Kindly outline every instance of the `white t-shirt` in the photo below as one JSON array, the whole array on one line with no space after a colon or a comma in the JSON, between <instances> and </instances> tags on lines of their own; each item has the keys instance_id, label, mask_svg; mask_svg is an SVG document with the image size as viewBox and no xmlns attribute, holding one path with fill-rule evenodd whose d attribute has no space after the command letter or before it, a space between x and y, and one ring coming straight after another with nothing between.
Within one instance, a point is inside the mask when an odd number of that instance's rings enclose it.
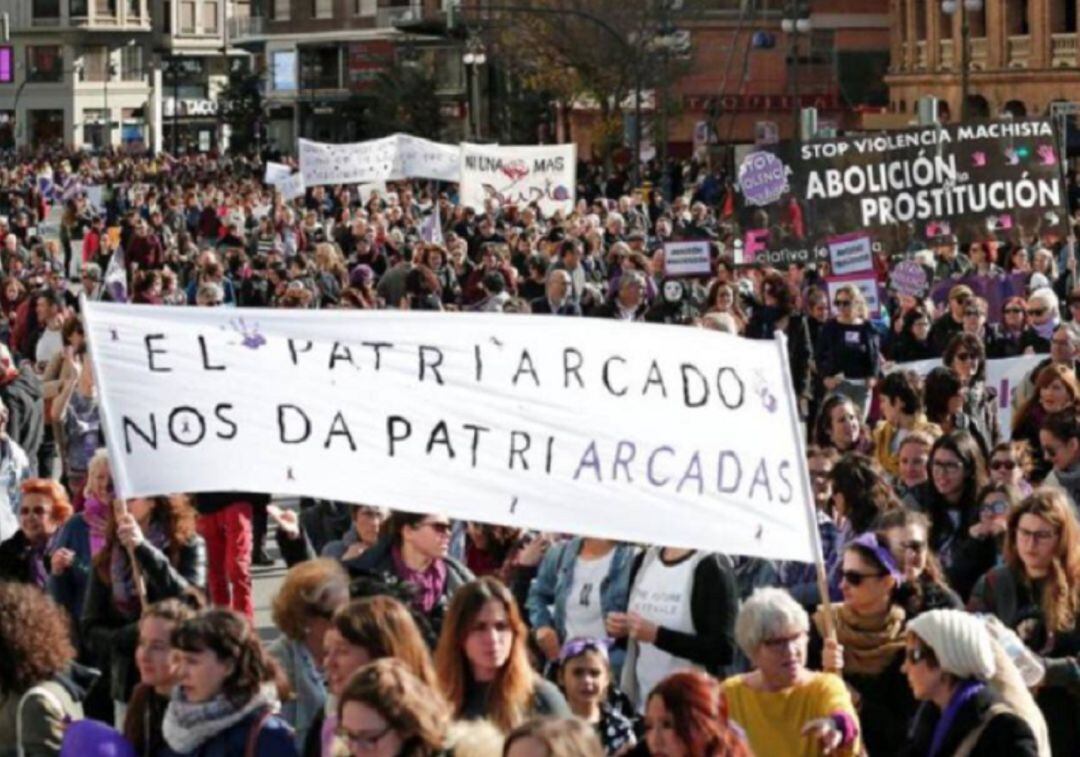
<instances>
[{"instance_id":1,"label":"white t-shirt","mask_svg":"<svg viewBox=\"0 0 1080 757\"><path fill-rule=\"evenodd\" d=\"M63 349L63 339L61 330L53 330L46 328L36 343L35 358L37 365L43 367L47 366L55 355L61 353Z\"/></svg>"},{"instance_id":2,"label":"white t-shirt","mask_svg":"<svg viewBox=\"0 0 1080 757\"><path fill-rule=\"evenodd\" d=\"M587 560L579 556L574 564L574 576L567 599L565 620L567 639L581 637L604 638L606 634L600 599L600 587L604 579L608 576L615 549L611 549L604 557Z\"/></svg>"},{"instance_id":3,"label":"white t-shirt","mask_svg":"<svg viewBox=\"0 0 1080 757\"><path fill-rule=\"evenodd\" d=\"M637 575L629 600L629 610L660 626L686 633L696 633L691 614L691 597L696 569L702 558L700 551L690 555L673 565L664 565L657 551L647 555ZM644 711L645 697L657 684L669 675L680 670L700 667L688 661L661 650L653 644L642 642L639 649L635 670L640 697L639 710Z\"/></svg>"}]
</instances>

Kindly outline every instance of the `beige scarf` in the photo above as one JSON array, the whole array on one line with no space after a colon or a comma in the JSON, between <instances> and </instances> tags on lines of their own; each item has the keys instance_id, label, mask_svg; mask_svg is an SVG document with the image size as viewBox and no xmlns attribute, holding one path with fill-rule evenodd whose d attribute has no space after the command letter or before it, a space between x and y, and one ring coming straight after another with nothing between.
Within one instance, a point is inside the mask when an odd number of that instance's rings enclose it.
<instances>
[{"instance_id":1,"label":"beige scarf","mask_svg":"<svg viewBox=\"0 0 1080 757\"><path fill-rule=\"evenodd\" d=\"M834 625L838 641L844 648L844 674L869 675L879 674L893 663L897 654L903 654L905 645L904 632L906 615L902 607L893 605L883 613L859 616L854 613L844 604L832 605ZM823 608L819 607L812 618L821 636L825 636Z\"/></svg>"}]
</instances>

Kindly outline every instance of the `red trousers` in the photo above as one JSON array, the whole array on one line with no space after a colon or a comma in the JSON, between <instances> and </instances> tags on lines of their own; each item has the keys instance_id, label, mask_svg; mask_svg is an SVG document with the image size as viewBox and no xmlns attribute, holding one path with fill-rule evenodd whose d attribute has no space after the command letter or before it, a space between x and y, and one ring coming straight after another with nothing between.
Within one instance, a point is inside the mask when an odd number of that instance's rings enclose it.
<instances>
[{"instance_id":1,"label":"red trousers","mask_svg":"<svg viewBox=\"0 0 1080 757\"><path fill-rule=\"evenodd\" d=\"M254 611L252 594L251 563L253 534L251 505L246 502L238 501L212 514L198 516L198 530L206 543L208 563L208 578L210 597L213 604L230 608L253 620Z\"/></svg>"}]
</instances>

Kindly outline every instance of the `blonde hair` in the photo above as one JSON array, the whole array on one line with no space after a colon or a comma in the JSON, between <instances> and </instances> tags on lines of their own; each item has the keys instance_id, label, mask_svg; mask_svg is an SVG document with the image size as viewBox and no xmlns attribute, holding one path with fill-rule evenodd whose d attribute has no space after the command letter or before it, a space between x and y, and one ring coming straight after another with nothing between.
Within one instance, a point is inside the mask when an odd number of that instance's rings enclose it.
<instances>
[{"instance_id":1,"label":"blonde hair","mask_svg":"<svg viewBox=\"0 0 1080 757\"><path fill-rule=\"evenodd\" d=\"M92 497L104 503L108 503L111 499L107 493L95 491L92 487L92 482L96 479L96 474L102 466L109 468L109 457L107 449L102 447L97 449L93 454L88 463L86 483L84 489L84 495L89 498ZM111 469L109 469L110 480L111 478Z\"/></svg>"}]
</instances>

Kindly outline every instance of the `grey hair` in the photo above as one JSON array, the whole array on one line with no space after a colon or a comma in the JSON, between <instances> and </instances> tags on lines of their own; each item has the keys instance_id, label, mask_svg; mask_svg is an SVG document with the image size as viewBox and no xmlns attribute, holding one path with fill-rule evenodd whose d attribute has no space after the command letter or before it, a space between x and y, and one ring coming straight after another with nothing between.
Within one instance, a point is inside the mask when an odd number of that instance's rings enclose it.
<instances>
[{"instance_id":1,"label":"grey hair","mask_svg":"<svg viewBox=\"0 0 1080 757\"><path fill-rule=\"evenodd\" d=\"M803 607L796 602L786 590L773 587L763 587L755 590L751 596L745 601L738 614L735 626L735 636L740 649L751 658L763 641L770 637L792 630L803 632L809 631L809 618Z\"/></svg>"}]
</instances>

